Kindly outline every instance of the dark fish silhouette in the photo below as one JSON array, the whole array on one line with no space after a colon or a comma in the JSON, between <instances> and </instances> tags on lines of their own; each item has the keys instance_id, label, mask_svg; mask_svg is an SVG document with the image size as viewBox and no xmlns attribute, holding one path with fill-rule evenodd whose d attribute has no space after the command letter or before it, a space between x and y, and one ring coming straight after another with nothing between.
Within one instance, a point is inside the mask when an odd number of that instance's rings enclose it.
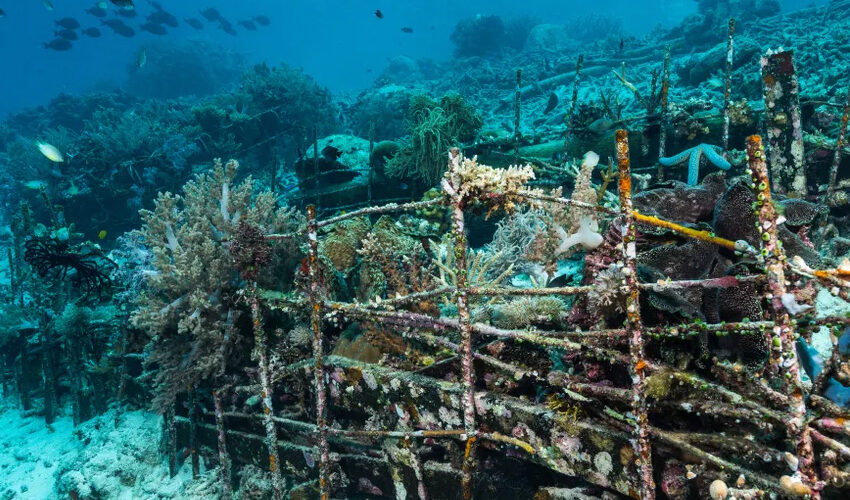
<instances>
[{"instance_id":1,"label":"dark fish silhouette","mask_svg":"<svg viewBox=\"0 0 850 500\"><path fill-rule=\"evenodd\" d=\"M129 26L119 19L109 19L101 21L101 24L108 26L112 29L115 34L126 37L131 37L135 35L135 30Z\"/></svg>"},{"instance_id":2,"label":"dark fish silhouette","mask_svg":"<svg viewBox=\"0 0 850 500\"><path fill-rule=\"evenodd\" d=\"M97 38L101 36L101 32L98 28L94 27L92 27L82 30L82 33L86 35L93 38Z\"/></svg>"},{"instance_id":3,"label":"dark fish silhouette","mask_svg":"<svg viewBox=\"0 0 850 500\"><path fill-rule=\"evenodd\" d=\"M413 33L413 29L410 27L404 27L400 29L402 30L401 31L405 33Z\"/></svg>"},{"instance_id":4,"label":"dark fish silhouette","mask_svg":"<svg viewBox=\"0 0 850 500\"><path fill-rule=\"evenodd\" d=\"M106 17L108 13L106 9L102 9L96 5L90 8L85 10L85 12L93 16L98 17Z\"/></svg>"},{"instance_id":5,"label":"dark fish silhouette","mask_svg":"<svg viewBox=\"0 0 850 500\"><path fill-rule=\"evenodd\" d=\"M166 35L167 33L166 29L160 24L149 21L140 26L140 30L148 32L155 35Z\"/></svg>"},{"instance_id":6,"label":"dark fish silhouette","mask_svg":"<svg viewBox=\"0 0 850 500\"><path fill-rule=\"evenodd\" d=\"M222 18L220 21L220 25L219 26L224 32L233 36L237 36L238 34L230 22Z\"/></svg>"},{"instance_id":7,"label":"dark fish silhouette","mask_svg":"<svg viewBox=\"0 0 850 500\"><path fill-rule=\"evenodd\" d=\"M6 17L5 11L2 10L4 9L0 9L0 18L2 18Z\"/></svg>"},{"instance_id":8,"label":"dark fish silhouette","mask_svg":"<svg viewBox=\"0 0 850 500\"><path fill-rule=\"evenodd\" d=\"M258 24L263 26L267 26L270 25L270 20L267 16L263 15L258 15L253 18L254 21Z\"/></svg>"},{"instance_id":9,"label":"dark fish silhouette","mask_svg":"<svg viewBox=\"0 0 850 500\"><path fill-rule=\"evenodd\" d=\"M54 32L54 36L64 39L72 41L79 39L75 30L69 29L64 29L59 31Z\"/></svg>"},{"instance_id":10,"label":"dark fish silhouette","mask_svg":"<svg viewBox=\"0 0 850 500\"><path fill-rule=\"evenodd\" d=\"M56 25L66 29L75 29L80 27L80 23L75 19L70 17L66 17L54 22Z\"/></svg>"},{"instance_id":11,"label":"dark fish silhouette","mask_svg":"<svg viewBox=\"0 0 850 500\"><path fill-rule=\"evenodd\" d=\"M178 27L178 22L176 17L170 13L166 11L156 2L151 1L151 5L157 10L151 14L147 17L147 21L159 24L164 24L173 27Z\"/></svg>"},{"instance_id":12,"label":"dark fish silhouette","mask_svg":"<svg viewBox=\"0 0 850 500\"><path fill-rule=\"evenodd\" d=\"M258 29L257 28L254 22L247 20L241 20L237 22L247 30L251 31L255 31Z\"/></svg>"},{"instance_id":13,"label":"dark fish silhouette","mask_svg":"<svg viewBox=\"0 0 850 500\"><path fill-rule=\"evenodd\" d=\"M376 10L374 13L375 16L379 19L383 19L384 17L384 15L380 9L376 9Z\"/></svg>"},{"instance_id":14,"label":"dark fish silhouette","mask_svg":"<svg viewBox=\"0 0 850 500\"><path fill-rule=\"evenodd\" d=\"M68 40L61 38L57 38L48 43L46 43L43 45L45 49L60 51L66 51L72 49L72 43Z\"/></svg>"},{"instance_id":15,"label":"dark fish silhouette","mask_svg":"<svg viewBox=\"0 0 850 500\"><path fill-rule=\"evenodd\" d=\"M543 114L547 114L556 108L559 103L558 97L553 91L549 97L546 107Z\"/></svg>"},{"instance_id":16,"label":"dark fish silhouette","mask_svg":"<svg viewBox=\"0 0 850 500\"><path fill-rule=\"evenodd\" d=\"M330 161L335 161L342 156L342 152L337 148L331 145L327 145L322 149L321 153L324 158Z\"/></svg>"},{"instance_id":17,"label":"dark fish silhouette","mask_svg":"<svg viewBox=\"0 0 850 500\"><path fill-rule=\"evenodd\" d=\"M199 30L203 29L203 23L200 21L194 18L184 18L184 22L193 28L197 30Z\"/></svg>"},{"instance_id":18,"label":"dark fish silhouette","mask_svg":"<svg viewBox=\"0 0 850 500\"><path fill-rule=\"evenodd\" d=\"M134 9L135 7L133 0L110 0L111 3L115 5L124 9Z\"/></svg>"},{"instance_id":19,"label":"dark fish silhouette","mask_svg":"<svg viewBox=\"0 0 850 500\"><path fill-rule=\"evenodd\" d=\"M218 10L210 7L200 11L201 15L210 22L223 20L223 18Z\"/></svg>"},{"instance_id":20,"label":"dark fish silhouette","mask_svg":"<svg viewBox=\"0 0 850 500\"><path fill-rule=\"evenodd\" d=\"M117 15L122 17L129 18L136 18L138 14L136 10L134 9L120 9L116 11Z\"/></svg>"}]
</instances>

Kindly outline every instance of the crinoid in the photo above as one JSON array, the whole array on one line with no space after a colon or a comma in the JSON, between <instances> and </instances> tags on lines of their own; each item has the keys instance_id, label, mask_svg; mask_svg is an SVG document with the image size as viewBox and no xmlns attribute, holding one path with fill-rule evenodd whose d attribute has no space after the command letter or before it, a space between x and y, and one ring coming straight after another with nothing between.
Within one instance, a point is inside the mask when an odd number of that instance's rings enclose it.
<instances>
[{"instance_id":1,"label":"crinoid","mask_svg":"<svg viewBox=\"0 0 850 500\"><path fill-rule=\"evenodd\" d=\"M98 298L102 298L111 289L111 281L108 274L101 269L109 264L114 267L115 263L102 254L99 248L86 244L73 245L55 238L46 236L42 237L33 237L25 242L25 251L24 258L36 271L40 277L61 280L69 277L73 286L81 291L85 297L90 297L96 294Z\"/></svg>"}]
</instances>

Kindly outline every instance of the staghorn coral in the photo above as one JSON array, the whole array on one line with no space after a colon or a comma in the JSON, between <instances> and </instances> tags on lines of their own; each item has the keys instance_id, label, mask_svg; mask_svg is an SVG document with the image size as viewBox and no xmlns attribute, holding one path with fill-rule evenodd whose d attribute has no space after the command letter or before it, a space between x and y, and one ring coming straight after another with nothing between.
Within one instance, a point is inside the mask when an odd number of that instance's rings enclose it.
<instances>
[{"instance_id":1,"label":"staghorn coral","mask_svg":"<svg viewBox=\"0 0 850 500\"><path fill-rule=\"evenodd\" d=\"M232 159L224 165L218 159L209 173L202 174L186 184L182 196L169 193L160 194L152 211L140 211L144 226L138 231L144 243L153 254L154 271L146 276L147 291L141 294L131 319L135 326L148 332L151 338L146 365L153 379L154 407L164 409L173 401L177 393L208 378L222 373L229 359L248 354L239 342L248 336L239 320L244 306L237 303L235 295L242 283L237 266L229 251L230 243L238 233L240 224L248 224L266 233L292 231L302 222L299 215L286 207L277 208L272 192L257 192L251 178L235 184L238 163ZM295 251L285 247L283 253Z\"/></svg>"},{"instance_id":2,"label":"staghorn coral","mask_svg":"<svg viewBox=\"0 0 850 500\"><path fill-rule=\"evenodd\" d=\"M470 158L464 157L453 172L452 179L444 179L442 183L444 191L458 197L464 205L479 203L486 208L488 216L500 209L510 213L515 209L517 203L521 198L521 193L528 181L534 179L534 172L531 165L519 166L511 166L506 169L501 169L479 164L476 157Z\"/></svg>"}]
</instances>

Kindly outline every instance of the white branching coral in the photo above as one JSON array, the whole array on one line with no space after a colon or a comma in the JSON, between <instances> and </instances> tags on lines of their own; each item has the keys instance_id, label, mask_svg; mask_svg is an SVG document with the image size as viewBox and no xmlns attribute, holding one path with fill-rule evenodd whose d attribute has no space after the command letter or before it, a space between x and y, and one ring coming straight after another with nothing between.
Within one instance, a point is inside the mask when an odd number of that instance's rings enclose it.
<instances>
[{"instance_id":1,"label":"white branching coral","mask_svg":"<svg viewBox=\"0 0 850 500\"><path fill-rule=\"evenodd\" d=\"M533 169L531 165L519 166L511 166L506 169L497 168L478 164L476 156L470 159L462 156L456 151L450 154L451 166L442 181L442 187L446 193L461 200L465 203L480 202L489 205L488 216L497 210L502 209L509 213L514 210L517 202L521 197L520 192L524 189L527 182L535 178Z\"/></svg>"},{"instance_id":2,"label":"white branching coral","mask_svg":"<svg viewBox=\"0 0 850 500\"><path fill-rule=\"evenodd\" d=\"M184 194L161 193L156 200L154 209L140 211L143 227L138 232L141 242L152 254L153 272L147 272L144 277L147 290L138 297L138 305L131 318L134 325L148 332L150 336L148 367L152 369L156 407L161 408L170 403L178 392L222 371L240 335L237 322L243 307L235 303L235 293L243 284L229 248L242 221L266 233L293 231L303 221L299 214L285 207L278 209L273 192L258 192L251 177L235 184L238 163L232 159L224 165L217 159L212 170L195 178L184 186ZM296 249L277 247L278 255L297 251Z\"/></svg>"}]
</instances>

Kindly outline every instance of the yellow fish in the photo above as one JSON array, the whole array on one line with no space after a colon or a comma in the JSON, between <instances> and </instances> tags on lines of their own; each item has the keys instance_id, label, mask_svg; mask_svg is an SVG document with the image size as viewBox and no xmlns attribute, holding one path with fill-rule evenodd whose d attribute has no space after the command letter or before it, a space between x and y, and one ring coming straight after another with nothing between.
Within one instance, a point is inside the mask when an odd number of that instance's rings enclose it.
<instances>
[{"instance_id":1,"label":"yellow fish","mask_svg":"<svg viewBox=\"0 0 850 500\"><path fill-rule=\"evenodd\" d=\"M105 230L101 230L98 234L98 238L101 240L105 239L107 235L107 231Z\"/></svg>"},{"instance_id":2,"label":"yellow fish","mask_svg":"<svg viewBox=\"0 0 850 500\"><path fill-rule=\"evenodd\" d=\"M64 157L62 154L57 148L50 144L41 142L37 142L38 149L43 155L51 161L56 162L64 162Z\"/></svg>"}]
</instances>

